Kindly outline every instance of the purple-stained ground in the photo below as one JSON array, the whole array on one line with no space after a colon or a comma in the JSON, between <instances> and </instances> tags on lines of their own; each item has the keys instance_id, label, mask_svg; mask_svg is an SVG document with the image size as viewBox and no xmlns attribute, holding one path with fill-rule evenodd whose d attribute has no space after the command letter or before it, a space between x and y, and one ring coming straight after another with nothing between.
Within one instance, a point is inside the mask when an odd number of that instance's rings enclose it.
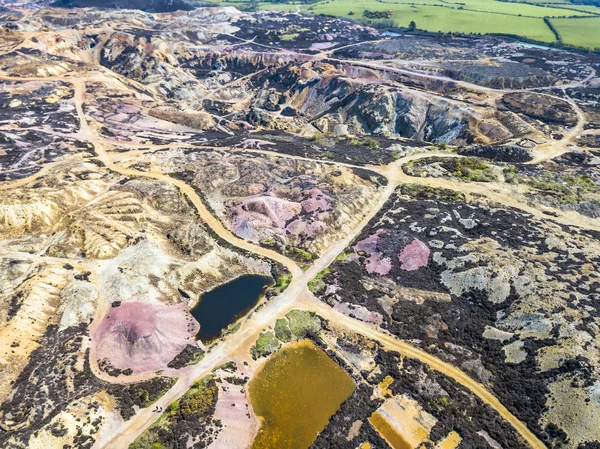
<instances>
[{"instance_id":1,"label":"purple-stained ground","mask_svg":"<svg viewBox=\"0 0 600 449\"><path fill-rule=\"evenodd\" d=\"M397 258L400 263L400 269L407 271L415 271L428 265L430 254L430 250L428 246L420 240L415 238L411 238L403 234L393 235L394 233L389 230L383 229L378 229L375 233L360 241L353 247L356 254L362 252L368 255L364 260L365 267L368 273L385 276L392 270L392 258L386 248L387 240L396 238L399 243L404 243L401 251L397 254ZM403 242L411 241L407 244Z\"/></svg>"},{"instance_id":2,"label":"purple-stained ground","mask_svg":"<svg viewBox=\"0 0 600 449\"><path fill-rule=\"evenodd\" d=\"M413 271L423 267L427 266L430 254L430 250L427 245L418 239L414 239L411 243L404 247L398 256L398 258L401 264L400 268L407 271Z\"/></svg>"},{"instance_id":3,"label":"purple-stained ground","mask_svg":"<svg viewBox=\"0 0 600 449\"><path fill-rule=\"evenodd\" d=\"M331 208L334 199L318 188L311 186L318 181L301 175L295 180L290 181L294 193L287 189L278 193L277 189L245 198L234 203L229 212L227 221L235 234L250 241L258 242L261 237L261 231L267 229L279 235L286 235L312 237L326 227L325 221Z\"/></svg>"},{"instance_id":4,"label":"purple-stained ground","mask_svg":"<svg viewBox=\"0 0 600 449\"><path fill-rule=\"evenodd\" d=\"M141 302L128 302L116 307L112 307L100 323L92 337L95 346L96 358L100 361L106 360L113 366L120 370L130 369L135 373L142 373L153 372L167 368L167 364L184 349L186 345L192 343L199 329L199 324L188 312L185 305L170 305L152 304Z\"/></svg>"}]
</instances>

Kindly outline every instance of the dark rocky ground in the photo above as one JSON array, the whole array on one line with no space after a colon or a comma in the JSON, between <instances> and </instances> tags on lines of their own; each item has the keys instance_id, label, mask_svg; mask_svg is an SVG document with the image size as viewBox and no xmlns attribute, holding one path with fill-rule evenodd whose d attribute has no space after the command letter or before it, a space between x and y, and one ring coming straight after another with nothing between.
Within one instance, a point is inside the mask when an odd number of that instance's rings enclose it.
<instances>
[{"instance_id":1,"label":"dark rocky ground","mask_svg":"<svg viewBox=\"0 0 600 449\"><path fill-rule=\"evenodd\" d=\"M326 344L317 337L316 341L354 377L358 387L330 419L328 426L320 433L311 448L315 449L330 448L354 449L361 443L370 443L373 448L390 448L389 444L383 439L368 420L375 411L389 398L403 396L415 400L423 410L436 418L437 422L433 427L429 436L430 442L424 443L424 447L433 447L432 442L438 442L454 431L461 436L460 449L490 447L484 438L483 433L507 448L523 448L528 447L510 425L503 421L492 409L485 405L474 395L443 374L430 369L416 360L402 357L398 353L383 350L374 341L366 342L352 334L336 333L334 323L325 324L325 334L333 330L333 334L325 336ZM344 361L362 359L371 359L371 369L362 369L356 364ZM392 379L384 396L376 392L379 386L386 379ZM351 428L357 425L357 421L361 423L355 435L350 439Z\"/></svg>"},{"instance_id":2,"label":"dark rocky ground","mask_svg":"<svg viewBox=\"0 0 600 449\"><path fill-rule=\"evenodd\" d=\"M586 231L542 222L517 211L464 200L461 194L404 185L341 257L329 267L317 289L318 296L331 305L349 304L360 318L362 307L381 316L381 326L462 368L491 388L504 405L523 421L552 447L561 447L563 434L551 430L565 426L558 419L550 422L543 419L549 412L548 403L569 401L568 395L561 399L550 392L553 382L571 379L573 391L589 391L597 376L595 362L598 349L592 337L587 344L574 343L566 328L571 327L590 336L596 335L598 290L600 283L597 273L600 256L590 248L597 247L599 236ZM410 271L401 268L398 258L403 246L417 238L430 248L431 255L425 267ZM379 231L386 230L374 248L365 252L356 250L356 244ZM385 272L385 259L391 261L389 271ZM585 266L596 267L591 273Z\"/></svg>"},{"instance_id":3,"label":"dark rocky ground","mask_svg":"<svg viewBox=\"0 0 600 449\"><path fill-rule=\"evenodd\" d=\"M59 331L56 326L49 326L41 341L41 346L32 353L28 364L14 384L13 392L10 399L0 406L3 427L10 430L0 431L0 443L3 447L26 448L31 437L53 422L57 415L72 405L77 405L85 397L105 391L116 399L118 411L126 421L135 413L134 406L145 407L155 400L174 384L174 379L158 377L148 381L127 385L116 385L101 381L92 372L89 365L89 340L86 323ZM87 422L81 422L78 434L73 441L74 448L90 449L95 442L97 433L104 420L100 418L90 423L89 416ZM59 420L52 424L52 433L58 436L65 434ZM89 408L99 408L100 404L96 401L91 401Z\"/></svg>"}]
</instances>

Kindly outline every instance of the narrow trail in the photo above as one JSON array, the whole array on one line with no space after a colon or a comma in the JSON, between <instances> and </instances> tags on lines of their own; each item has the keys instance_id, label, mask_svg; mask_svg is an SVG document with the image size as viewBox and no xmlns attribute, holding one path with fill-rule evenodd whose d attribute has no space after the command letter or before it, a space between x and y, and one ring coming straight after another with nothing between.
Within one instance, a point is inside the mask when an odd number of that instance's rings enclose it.
<instances>
[{"instance_id":1,"label":"narrow trail","mask_svg":"<svg viewBox=\"0 0 600 449\"><path fill-rule=\"evenodd\" d=\"M550 219L548 214L552 214L552 221L565 225L600 231L600 224L598 220L586 217L574 211L563 211L547 206L539 205L533 206L517 199L514 193L515 186L500 182L467 182L445 178L421 177L408 175L401 168L406 163L435 157L450 158L459 158L464 157L454 153L430 151L425 153L418 153L403 157L390 164L381 166L369 165L360 165L331 161L324 161L268 150L242 150L236 147L233 151L249 153L309 162L314 162L356 169L366 169L384 176L389 181L388 188L395 188L403 184L414 184L431 187L451 189L468 195L484 197L506 207L515 208L539 218ZM148 148L147 150L118 153L112 153L108 156L113 160L123 162L133 157L156 150ZM208 149L226 152L231 152L230 147L200 146L188 147ZM170 145L166 148L189 148L184 145ZM165 149L164 145L159 149Z\"/></svg>"},{"instance_id":2,"label":"narrow trail","mask_svg":"<svg viewBox=\"0 0 600 449\"><path fill-rule=\"evenodd\" d=\"M170 403L183 395L195 381L209 373L211 369L220 365L228 360L228 354L243 351L247 353L263 330L289 311L304 304L303 298L312 297L309 310L330 311L327 316L331 317L335 311L313 298L306 285L319 272L331 264L337 255L343 251L362 230L381 208L394 192L399 181L389 183L382 192L378 201L372 205L370 211L356 227L341 240L332 245L306 272L296 272L291 283L284 292L264 305L260 311L253 314L251 318L243 322L242 328L234 334L226 337L212 348L208 356L192 368L182 373L176 385L155 404L166 408ZM492 407L517 430L533 449L546 448L543 444L484 387L460 370L405 342L386 335L385 340L387 346L406 356L415 358L434 369L454 379ZM149 407L140 412L116 432L116 436L104 445L104 449L120 449L128 446L145 430L153 424L160 415L151 412ZM195 206L199 203L200 207L204 207L194 191L186 184L163 175L154 173L143 173L117 166L110 160L110 167L123 174L134 176L146 176L167 181L176 185L189 196ZM344 315L342 321L335 312L336 323L343 323L347 328L381 341L385 334L376 332L367 324ZM252 250L255 246L227 233L229 243L235 244L239 241L244 243L243 249ZM207 222L214 230L213 223L222 228L221 222L209 215ZM399 168L402 160L395 162L394 167ZM199 211L200 217L205 216L205 211ZM259 253L263 253L264 249L258 246ZM276 253L279 260L283 257Z\"/></svg>"},{"instance_id":3,"label":"narrow trail","mask_svg":"<svg viewBox=\"0 0 600 449\"><path fill-rule=\"evenodd\" d=\"M204 359L196 365L179 370L177 383L154 404L166 408L169 404L184 394L194 382L228 360L230 354L249 350L262 330L291 309L304 306L352 330L382 342L385 346L409 357L413 357L459 382L495 410L514 427L533 449L545 448L544 444L501 404L494 395L459 369L405 342L376 329L365 323L338 313L314 298L307 288L308 282L320 271L330 265L338 254L343 251L377 213L393 193L398 185L406 182L450 188L478 193L476 188L456 184L444 179L407 177L401 170L402 164L420 155L415 155L403 158L385 167L364 167L377 171L388 178L389 183L381 192L378 200L372 204L362 220L345 237L329 247L321 257L304 273L295 262L280 254L253 244L235 236L215 217L208 211L196 191L184 182L156 172L143 172L118 165L94 130L87 121L83 109L85 93L85 79L64 77L59 79L72 83L75 90L74 100L81 129L78 136L92 143L96 149L97 157L109 169L126 176L151 178L175 185L188 197L197 210L199 217L221 237L232 245L279 262L291 272L293 277L287 289L243 321L239 331L222 339L214 345ZM136 415L113 431L113 438L108 437L101 447L113 449L125 448L160 416L149 407L139 411ZM2 187L12 188L28 183L28 178ZM483 195L490 196L490 192L483 188ZM52 168L51 167L36 175L41 176ZM32 79L18 79L25 82Z\"/></svg>"},{"instance_id":4,"label":"narrow trail","mask_svg":"<svg viewBox=\"0 0 600 449\"><path fill-rule=\"evenodd\" d=\"M477 396L480 400L497 411L500 416L514 427L516 431L520 434L532 449L546 449L545 445L517 418L484 386L459 369L416 347L388 333L363 323L331 308L311 295L311 299L303 301L301 305L308 310L314 311L324 318L333 322L335 326L339 326L361 334L382 344L384 348L396 351L406 357L415 359L442 373L451 377L457 382Z\"/></svg>"},{"instance_id":5,"label":"narrow trail","mask_svg":"<svg viewBox=\"0 0 600 449\"><path fill-rule=\"evenodd\" d=\"M196 209L200 218L221 238L238 247L276 261L282 264L295 276L302 272L299 266L293 261L277 252L267 249L241 239L234 235L217 219L208 210L194 189L183 181L155 172L142 172L134 169L126 168L116 164L94 131L89 126L82 107L85 93L85 84L83 80L72 80L75 90L75 103L81 126L80 136L85 136L87 140L93 144L99 160L105 164L108 169L126 176L151 178L169 183L178 187L182 193L188 197Z\"/></svg>"}]
</instances>

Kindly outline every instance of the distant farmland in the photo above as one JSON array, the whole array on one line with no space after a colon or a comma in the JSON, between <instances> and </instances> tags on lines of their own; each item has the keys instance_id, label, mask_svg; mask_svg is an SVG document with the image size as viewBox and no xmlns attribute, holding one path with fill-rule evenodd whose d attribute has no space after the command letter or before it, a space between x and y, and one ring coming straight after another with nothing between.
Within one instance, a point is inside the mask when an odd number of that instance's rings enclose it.
<instances>
[{"instance_id":1,"label":"distant farmland","mask_svg":"<svg viewBox=\"0 0 600 449\"><path fill-rule=\"evenodd\" d=\"M557 34L563 44L571 46L600 50L600 7L569 3L565 0L516 2L495 0L421 0L417 2L413 0L362 0L358 1L338 0L323 0L310 3L257 2L259 9L273 9L293 12L297 10L308 13L329 15L348 18L366 23L402 27L408 27L410 22L414 21L418 29L435 32L453 33L484 34L489 33L514 35L541 42L558 43ZM246 0L216 0L217 3L237 6L240 10L247 8L251 3ZM371 18L374 12L386 17L375 19L365 17L365 10Z\"/></svg>"}]
</instances>

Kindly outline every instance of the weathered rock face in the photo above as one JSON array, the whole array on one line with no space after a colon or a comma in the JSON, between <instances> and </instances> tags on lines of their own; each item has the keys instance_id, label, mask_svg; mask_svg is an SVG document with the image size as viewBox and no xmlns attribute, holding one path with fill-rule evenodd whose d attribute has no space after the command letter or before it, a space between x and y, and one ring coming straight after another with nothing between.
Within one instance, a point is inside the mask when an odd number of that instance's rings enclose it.
<instances>
[{"instance_id":1,"label":"weathered rock face","mask_svg":"<svg viewBox=\"0 0 600 449\"><path fill-rule=\"evenodd\" d=\"M453 144L470 143L475 140L494 141L510 138L514 135L498 121L493 120L493 125L478 130L470 125L482 113L466 105L462 106L448 102L442 98L408 89L401 90L385 85L367 85L362 81L348 78L341 74L335 77L324 76L301 87L296 87L297 91L290 95L297 110L309 122L319 119L326 119L333 125L347 125L351 134L376 134L405 137L417 140L449 143Z\"/></svg>"},{"instance_id":2,"label":"weathered rock face","mask_svg":"<svg viewBox=\"0 0 600 449\"><path fill-rule=\"evenodd\" d=\"M502 119L484 108L456 101L450 102L443 97L410 88L398 88L397 82L405 83L409 86L432 82L425 80L411 80L409 76L390 76L389 80L380 78L371 70L311 61L309 56L296 53L245 52L217 51L206 48L206 44L218 44L218 36L209 34L184 41L176 32L137 31L115 34L106 42L101 54L101 63L119 73L153 87L167 99L174 99L196 110L205 109L217 115L228 116L245 122L251 127L288 130L299 132L311 124L323 133L330 133L340 126L346 126L349 134L361 135L368 134L405 137L417 140L458 144L498 142L521 134L518 123L506 127ZM252 82L224 88L220 87L249 76ZM452 84L439 82L433 90L453 91ZM200 51L194 40L200 40L204 46ZM209 95L211 100L196 101ZM516 116L513 121L523 123ZM219 89L211 94L210 88Z\"/></svg>"},{"instance_id":3,"label":"weathered rock face","mask_svg":"<svg viewBox=\"0 0 600 449\"><path fill-rule=\"evenodd\" d=\"M138 9L151 12L170 12L180 10L190 10L194 7L189 3L182 0L107 0L59 0L50 5L55 7L72 8L97 7L102 8L133 9Z\"/></svg>"},{"instance_id":4,"label":"weathered rock face","mask_svg":"<svg viewBox=\"0 0 600 449\"><path fill-rule=\"evenodd\" d=\"M459 153L470 156L481 157L501 162L526 162L531 161L533 157L530 150L516 145L499 145L495 146L489 145L474 145L463 148Z\"/></svg>"},{"instance_id":5,"label":"weathered rock face","mask_svg":"<svg viewBox=\"0 0 600 449\"><path fill-rule=\"evenodd\" d=\"M572 126L576 123L577 119L576 113L568 102L544 95L531 92L514 92L505 95L502 99L502 104L515 113L520 113L547 123L555 123Z\"/></svg>"},{"instance_id":6,"label":"weathered rock face","mask_svg":"<svg viewBox=\"0 0 600 449\"><path fill-rule=\"evenodd\" d=\"M556 80L554 76L539 68L530 66L516 62L504 62L484 65L480 63L466 62L461 62L457 63L444 63L445 69L444 74L454 79L466 81L476 84L498 89L520 89L547 86L552 85Z\"/></svg>"}]
</instances>

